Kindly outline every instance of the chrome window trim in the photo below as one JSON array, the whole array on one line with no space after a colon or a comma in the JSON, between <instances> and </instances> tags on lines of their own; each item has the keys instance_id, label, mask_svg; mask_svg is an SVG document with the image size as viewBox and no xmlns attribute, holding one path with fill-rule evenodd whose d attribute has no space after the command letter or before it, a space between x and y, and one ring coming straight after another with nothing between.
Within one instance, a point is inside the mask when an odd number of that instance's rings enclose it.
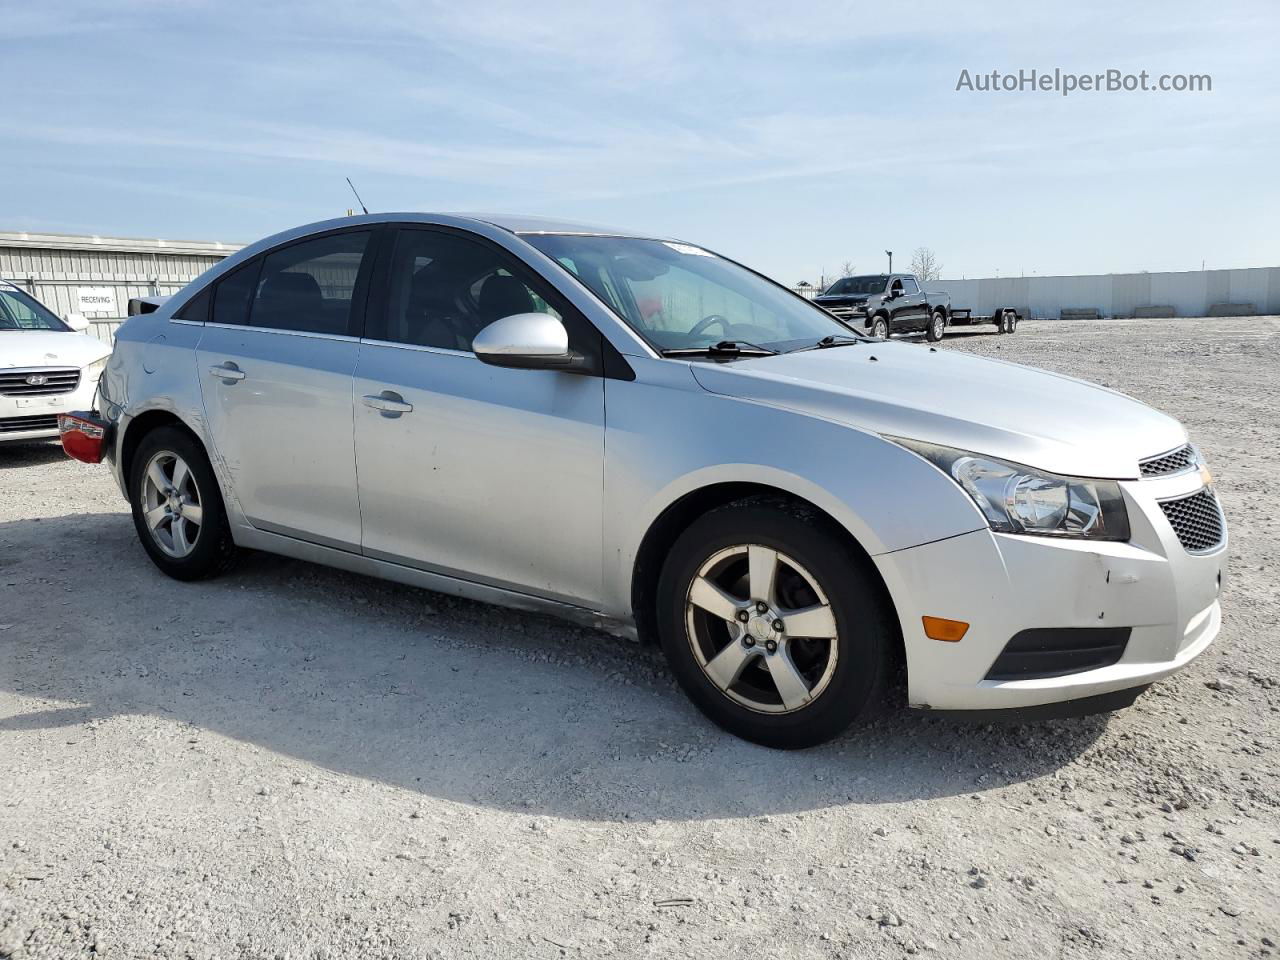
<instances>
[{"instance_id":1,"label":"chrome window trim","mask_svg":"<svg viewBox=\"0 0 1280 960\"><path fill-rule=\"evenodd\" d=\"M207 322L201 321L194 321L176 317L167 318L169 323L191 326L205 326Z\"/></svg>"},{"instance_id":2,"label":"chrome window trim","mask_svg":"<svg viewBox=\"0 0 1280 960\"><path fill-rule=\"evenodd\" d=\"M391 347L419 352L474 358L479 359L473 351L468 351L424 345L411 344L395 341L391 341L373 338L360 338L360 343L375 346Z\"/></svg>"},{"instance_id":3,"label":"chrome window trim","mask_svg":"<svg viewBox=\"0 0 1280 960\"><path fill-rule=\"evenodd\" d=\"M279 328L261 327L244 324L229 324L213 322L208 322L201 325L208 327L221 329L240 330L255 332L269 333L315 339L359 343L361 338L346 335L327 334L309 331L290 330Z\"/></svg>"}]
</instances>

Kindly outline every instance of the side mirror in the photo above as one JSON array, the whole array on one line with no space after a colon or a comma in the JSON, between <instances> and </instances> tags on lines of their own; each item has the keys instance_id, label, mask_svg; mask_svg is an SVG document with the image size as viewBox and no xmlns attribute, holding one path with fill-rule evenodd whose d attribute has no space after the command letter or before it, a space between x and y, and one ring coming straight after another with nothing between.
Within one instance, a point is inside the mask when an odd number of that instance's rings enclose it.
<instances>
[{"instance_id":1,"label":"side mirror","mask_svg":"<svg viewBox=\"0 0 1280 960\"><path fill-rule=\"evenodd\" d=\"M582 356L570 350L567 331L561 322L549 314L534 312L511 315L492 322L480 331L473 340L472 349L481 361L495 366L525 369L571 369L582 364Z\"/></svg>"},{"instance_id":2,"label":"side mirror","mask_svg":"<svg viewBox=\"0 0 1280 960\"><path fill-rule=\"evenodd\" d=\"M66 323L74 330L78 332L82 332L88 330L90 326L90 321L83 315L79 313L70 313L64 317Z\"/></svg>"}]
</instances>

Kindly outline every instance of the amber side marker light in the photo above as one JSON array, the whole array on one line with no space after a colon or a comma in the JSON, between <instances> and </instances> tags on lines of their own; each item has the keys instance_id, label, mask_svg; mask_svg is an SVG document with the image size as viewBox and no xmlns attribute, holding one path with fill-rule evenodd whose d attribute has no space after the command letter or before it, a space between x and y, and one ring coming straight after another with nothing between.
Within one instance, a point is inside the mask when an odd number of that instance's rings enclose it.
<instances>
[{"instance_id":1,"label":"amber side marker light","mask_svg":"<svg viewBox=\"0 0 1280 960\"><path fill-rule=\"evenodd\" d=\"M967 632L969 624L965 622L930 616L923 616L922 619L925 635L931 639L944 642L959 642Z\"/></svg>"}]
</instances>

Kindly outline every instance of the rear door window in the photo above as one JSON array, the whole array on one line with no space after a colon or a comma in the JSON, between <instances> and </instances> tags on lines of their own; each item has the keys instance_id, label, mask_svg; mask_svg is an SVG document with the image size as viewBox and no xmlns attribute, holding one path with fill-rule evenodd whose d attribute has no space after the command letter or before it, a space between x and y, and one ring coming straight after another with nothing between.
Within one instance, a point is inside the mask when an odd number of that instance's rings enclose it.
<instances>
[{"instance_id":1,"label":"rear door window","mask_svg":"<svg viewBox=\"0 0 1280 960\"><path fill-rule=\"evenodd\" d=\"M248 321L248 308L256 288L258 276L261 268L262 259L255 259L224 276L215 286L211 322L230 325L245 325Z\"/></svg>"},{"instance_id":2,"label":"rear door window","mask_svg":"<svg viewBox=\"0 0 1280 960\"><path fill-rule=\"evenodd\" d=\"M294 244L267 254L263 260L261 274L257 281L250 314L250 324L255 327L336 335L351 334L353 306L358 279L371 234L368 230L329 235Z\"/></svg>"}]
</instances>

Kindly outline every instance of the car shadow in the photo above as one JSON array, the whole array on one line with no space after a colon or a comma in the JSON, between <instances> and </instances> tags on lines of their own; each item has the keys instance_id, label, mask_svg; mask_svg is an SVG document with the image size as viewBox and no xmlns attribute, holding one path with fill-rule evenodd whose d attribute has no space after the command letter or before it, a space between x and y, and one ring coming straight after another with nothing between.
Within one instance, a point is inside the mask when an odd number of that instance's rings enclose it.
<instances>
[{"instance_id":1,"label":"car shadow","mask_svg":"<svg viewBox=\"0 0 1280 960\"><path fill-rule=\"evenodd\" d=\"M0 718L0 743L24 731L79 729L86 738L101 719L141 714L167 718L341 773L384 782L424 795L499 808L593 820L634 818L701 819L817 810L852 802L872 804L972 793L1053 773L1087 749L1107 729L1105 717L1022 725L975 726L898 709L830 744L803 752L773 752L726 735L701 717L672 682L657 650L541 616L519 613L264 554L246 554L237 570L217 580L189 584L170 580L155 570L137 543L127 513L102 513L0 523L0 689L23 696L23 709Z\"/></svg>"},{"instance_id":2,"label":"car shadow","mask_svg":"<svg viewBox=\"0 0 1280 960\"><path fill-rule=\"evenodd\" d=\"M45 464L68 458L59 440L51 439L40 441L8 442L0 443L0 469L22 468Z\"/></svg>"}]
</instances>

